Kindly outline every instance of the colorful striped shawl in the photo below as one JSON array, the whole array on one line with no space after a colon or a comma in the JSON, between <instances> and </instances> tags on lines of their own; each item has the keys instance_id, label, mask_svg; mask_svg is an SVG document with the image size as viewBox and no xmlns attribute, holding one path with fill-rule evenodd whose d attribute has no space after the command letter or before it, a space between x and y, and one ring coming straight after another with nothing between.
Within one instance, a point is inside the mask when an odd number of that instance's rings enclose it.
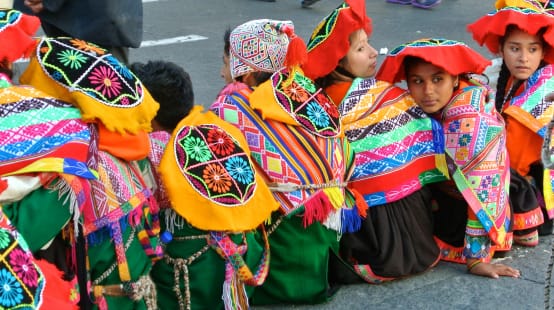
<instances>
[{"instance_id":1,"label":"colorful striped shawl","mask_svg":"<svg viewBox=\"0 0 554 310\"><path fill-rule=\"evenodd\" d=\"M88 125L81 120L81 112L70 104L54 99L31 87L10 86L5 88L0 88L0 116L2 120L0 124L0 175L10 175L37 172L53 172L69 174L90 179L96 177L96 173L88 167L86 163L89 158L89 145L91 141L91 133Z\"/></svg>"},{"instance_id":2,"label":"colorful striped shawl","mask_svg":"<svg viewBox=\"0 0 554 310\"><path fill-rule=\"evenodd\" d=\"M396 201L420 189L423 185L448 179L445 165L441 126L436 120L428 117L405 91L388 83L371 79L355 79L339 107L344 131L356 155L355 160L356 164L349 186L360 192L370 207Z\"/></svg>"},{"instance_id":3,"label":"colorful striped shawl","mask_svg":"<svg viewBox=\"0 0 554 310\"><path fill-rule=\"evenodd\" d=\"M315 220L323 222L327 219L330 213L341 208L344 204L344 189L339 186L344 182L350 163L346 163L344 152L348 152L350 148L343 146L343 139L336 137L326 137L318 136L303 127L290 125L270 119L264 119L249 106L249 98L252 91L248 89L239 91L230 96L222 97L212 105L211 109L222 118L239 128L245 136L248 142L252 157L269 184L287 184L291 186L300 185L337 184L337 187L323 188L293 188L289 191L274 191L274 196L280 204L281 210L284 214L290 214L304 209L304 222L307 226Z\"/></svg>"},{"instance_id":4,"label":"colorful striped shawl","mask_svg":"<svg viewBox=\"0 0 554 310\"><path fill-rule=\"evenodd\" d=\"M544 138L547 133L547 127L550 121L554 116L554 101L547 99L547 96L551 94L554 90L554 65L548 65L541 68L528 78L524 86L524 91L519 95L513 98L508 106L503 112L513 117L528 128ZM554 171L545 168L543 182L543 191L547 212L550 218L554 218L554 195L552 190L554 187Z\"/></svg>"},{"instance_id":5,"label":"colorful striped shawl","mask_svg":"<svg viewBox=\"0 0 554 310\"><path fill-rule=\"evenodd\" d=\"M481 225L468 224L466 232L476 235L488 235L495 244L503 245L507 240L507 232L510 225L510 212L508 196L509 186L509 162L506 147L506 133L503 119L494 107L494 101L490 97L490 90L481 85L469 84L462 81L462 85L444 109L442 115L442 121L445 138L445 145L448 156L449 166L454 181L471 209L479 220Z\"/></svg>"},{"instance_id":6,"label":"colorful striped shawl","mask_svg":"<svg viewBox=\"0 0 554 310\"><path fill-rule=\"evenodd\" d=\"M84 233L92 244L103 241L103 235L108 232L115 245L119 275L123 282L131 280L124 247L123 232L127 224L139 228L137 234L146 254L155 260L162 257L161 248L150 242L149 238L159 233L158 206L144 182L137 163L123 161L103 151L98 151L98 168L99 180L90 180L90 186L92 198L92 205L82 211L84 222ZM144 218L144 224L140 223Z\"/></svg>"}]
</instances>

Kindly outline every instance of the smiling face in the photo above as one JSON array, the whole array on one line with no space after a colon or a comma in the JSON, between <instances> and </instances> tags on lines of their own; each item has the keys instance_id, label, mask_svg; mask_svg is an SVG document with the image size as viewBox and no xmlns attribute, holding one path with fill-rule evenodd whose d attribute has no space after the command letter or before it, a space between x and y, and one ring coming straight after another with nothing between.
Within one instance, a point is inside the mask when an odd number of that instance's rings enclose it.
<instances>
[{"instance_id":1,"label":"smiling face","mask_svg":"<svg viewBox=\"0 0 554 310\"><path fill-rule=\"evenodd\" d=\"M439 111L448 104L458 84L458 77L448 73L441 68L424 61L414 61L406 65L406 76L408 88L417 105L426 113L432 114Z\"/></svg>"},{"instance_id":2,"label":"smiling face","mask_svg":"<svg viewBox=\"0 0 554 310\"><path fill-rule=\"evenodd\" d=\"M501 46L500 51L505 63L511 74L516 80L526 80L537 70L544 56L544 51L542 39L537 35L532 35L518 28L515 28L510 31L508 31Z\"/></svg>"},{"instance_id":3,"label":"smiling face","mask_svg":"<svg viewBox=\"0 0 554 310\"><path fill-rule=\"evenodd\" d=\"M378 53L368 42L368 37L364 30L361 29L350 34L350 47L345 57L339 65L343 67L347 71L356 77L365 78L373 76L376 72L377 58Z\"/></svg>"}]
</instances>

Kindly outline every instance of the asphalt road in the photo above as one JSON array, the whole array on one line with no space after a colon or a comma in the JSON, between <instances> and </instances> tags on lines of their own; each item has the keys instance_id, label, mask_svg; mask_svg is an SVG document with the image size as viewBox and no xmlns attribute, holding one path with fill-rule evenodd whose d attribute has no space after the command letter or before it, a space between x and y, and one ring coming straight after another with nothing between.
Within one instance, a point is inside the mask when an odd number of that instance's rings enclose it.
<instances>
[{"instance_id":1,"label":"asphalt road","mask_svg":"<svg viewBox=\"0 0 554 310\"><path fill-rule=\"evenodd\" d=\"M223 34L227 27L233 27L251 19L268 18L294 21L297 34L306 40L317 23L342 2L335 0L322 0L309 9L300 9L300 0L278 0L274 3L251 0L150 0L144 2L144 40L147 46L131 51L131 61L145 61L159 59L172 61L184 67L192 77L197 104L209 106L224 83L219 75L223 46ZM257 309L545 309L544 291L545 273L550 257L552 237L543 237L539 246L531 249L517 247L502 261L522 270L522 277L518 279L504 278L497 280L469 275L465 270L465 266L447 263L441 263L430 272L406 279L379 285L352 285L342 287L332 301L318 305L287 305L268 307L254 307ZM373 21L373 34L370 42L378 51L383 48L389 50L402 43L424 37L438 37L462 41L475 48L488 58L494 56L475 44L466 30L466 25L492 10L494 0L446 0L432 11L388 3L383 0L367 0L367 12Z\"/></svg>"}]
</instances>

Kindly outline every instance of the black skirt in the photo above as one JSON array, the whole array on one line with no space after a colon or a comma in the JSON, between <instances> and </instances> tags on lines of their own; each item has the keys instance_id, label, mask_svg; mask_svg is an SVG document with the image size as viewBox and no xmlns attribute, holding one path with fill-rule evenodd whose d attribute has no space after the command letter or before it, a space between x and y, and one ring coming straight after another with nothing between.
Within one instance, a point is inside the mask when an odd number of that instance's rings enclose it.
<instances>
[{"instance_id":1,"label":"black skirt","mask_svg":"<svg viewBox=\"0 0 554 310\"><path fill-rule=\"evenodd\" d=\"M439 255L439 249L433 237L433 226L431 204L431 195L429 189L424 188L398 201L378 206L370 207L367 216L358 232L343 235L340 244L340 255L344 261L361 265L367 265L375 275L390 278L398 278L423 272L427 270L437 262Z\"/></svg>"}]
</instances>

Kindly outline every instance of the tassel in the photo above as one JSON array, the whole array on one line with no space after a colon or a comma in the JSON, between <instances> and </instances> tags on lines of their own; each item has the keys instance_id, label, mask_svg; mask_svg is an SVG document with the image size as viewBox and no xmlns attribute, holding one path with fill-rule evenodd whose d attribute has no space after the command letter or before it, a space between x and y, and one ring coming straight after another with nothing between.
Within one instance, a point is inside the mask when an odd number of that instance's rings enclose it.
<instances>
[{"instance_id":1,"label":"tassel","mask_svg":"<svg viewBox=\"0 0 554 310\"><path fill-rule=\"evenodd\" d=\"M245 310L249 309L248 297L247 296L244 285L237 277L233 270L233 268L230 263L226 263L226 271L225 280L223 284L223 288L222 299L224 303L225 310Z\"/></svg>"},{"instance_id":2,"label":"tassel","mask_svg":"<svg viewBox=\"0 0 554 310\"><path fill-rule=\"evenodd\" d=\"M354 195L356 207L358 213L361 218L366 218L367 216L367 211L369 207L363 196L360 192L355 189L351 188L349 188L350 192Z\"/></svg>"},{"instance_id":3,"label":"tassel","mask_svg":"<svg viewBox=\"0 0 554 310\"><path fill-rule=\"evenodd\" d=\"M357 208L352 208L350 209L342 209L341 211L342 223L342 233L353 233L361 229L362 219L358 212Z\"/></svg>"},{"instance_id":4,"label":"tassel","mask_svg":"<svg viewBox=\"0 0 554 310\"><path fill-rule=\"evenodd\" d=\"M286 56L284 63L285 67L289 68L289 75L287 79L283 82L283 86L287 87L291 84L294 79L294 77L297 73L304 74L300 68L306 62L308 58L307 49L306 45L303 39L295 34L292 26L284 25L286 26L281 27L281 31L287 35L289 39L289 43Z\"/></svg>"},{"instance_id":5,"label":"tassel","mask_svg":"<svg viewBox=\"0 0 554 310\"><path fill-rule=\"evenodd\" d=\"M331 211L327 218L323 224L326 227L337 232L341 232L343 223L342 218L342 209Z\"/></svg>"},{"instance_id":6,"label":"tassel","mask_svg":"<svg viewBox=\"0 0 554 310\"><path fill-rule=\"evenodd\" d=\"M319 191L311 197L308 201L304 203L304 212L303 223L304 227L308 227L310 225L315 221L323 222L326 219L333 208L331 203L326 195L323 191Z\"/></svg>"},{"instance_id":7,"label":"tassel","mask_svg":"<svg viewBox=\"0 0 554 310\"><path fill-rule=\"evenodd\" d=\"M543 182L543 192L544 198L543 196L546 211L549 219L553 219L554 217L554 200L553 189L551 181L552 179L553 171L549 169L545 169L544 171Z\"/></svg>"},{"instance_id":8,"label":"tassel","mask_svg":"<svg viewBox=\"0 0 554 310\"><path fill-rule=\"evenodd\" d=\"M436 167L439 171L442 174L448 179L450 179L450 176L446 160L446 156L443 152L443 154L436 154L435 157L435 163Z\"/></svg>"},{"instance_id":9,"label":"tassel","mask_svg":"<svg viewBox=\"0 0 554 310\"><path fill-rule=\"evenodd\" d=\"M324 188L323 191L328 198L335 209L339 209L344 205L345 201L344 193L342 189L337 187L331 187L329 188Z\"/></svg>"}]
</instances>

